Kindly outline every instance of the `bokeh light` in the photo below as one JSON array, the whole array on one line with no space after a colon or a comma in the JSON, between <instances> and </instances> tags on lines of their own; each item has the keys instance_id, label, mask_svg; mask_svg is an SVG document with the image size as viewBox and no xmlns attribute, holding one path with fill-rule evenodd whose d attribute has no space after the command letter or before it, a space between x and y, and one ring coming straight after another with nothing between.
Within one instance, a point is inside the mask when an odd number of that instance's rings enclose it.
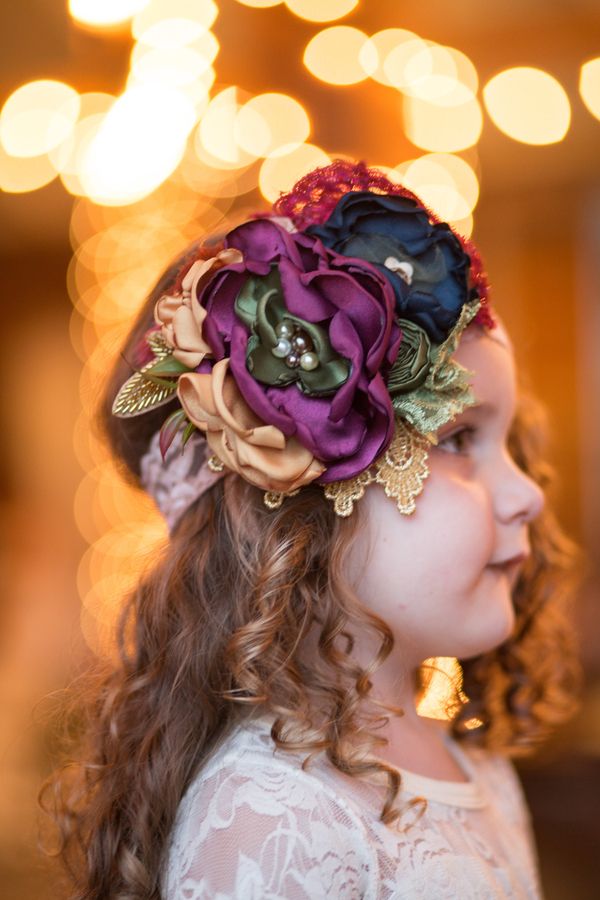
<instances>
[{"instance_id":1,"label":"bokeh light","mask_svg":"<svg viewBox=\"0 0 600 900\"><path fill-rule=\"evenodd\" d=\"M540 69L529 67L517 67L502 71L488 81L483 90L483 97L488 114L498 129L516 141L534 145L545 145L561 141L568 131L571 115L569 99L561 84L550 74Z\"/></svg>"},{"instance_id":2,"label":"bokeh light","mask_svg":"<svg viewBox=\"0 0 600 900\"><path fill-rule=\"evenodd\" d=\"M98 203L109 204L131 203L151 192L172 173L182 158L187 137L195 122L196 116L192 105L178 92L166 88L138 86L130 88L116 100L93 137L83 157L80 177L86 193Z\"/></svg>"},{"instance_id":3,"label":"bokeh light","mask_svg":"<svg viewBox=\"0 0 600 900\"><path fill-rule=\"evenodd\" d=\"M258 183L258 168L254 157L248 164L237 166L230 165L226 166L216 160L207 152L196 134L193 144L187 148L183 159L174 177L186 188L207 199L218 201L219 207L211 206L211 212L215 217L226 211L233 200L256 188Z\"/></svg>"},{"instance_id":4,"label":"bokeh light","mask_svg":"<svg viewBox=\"0 0 600 900\"><path fill-rule=\"evenodd\" d=\"M395 87L408 95L443 106L459 106L475 97L478 89L478 77L476 68L470 59L461 51L424 40L408 32L398 36L396 46L389 48L394 36L382 32L383 38L377 38L381 44L380 68L384 73L378 79Z\"/></svg>"},{"instance_id":5,"label":"bokeh light","mask_svg":"<svg viewBox=\"0 0 600 900\"><path fill-rule=\"evenodd\" d=\"M240 4L245 6L254 8L263 9L274 7L280 5L284 0L237 0Z\"/></svg>"},{"instance_id":6,"label":"bokeh light","mask_svg":"<svg viewBox=\"0 0 600 900\"><path fill-rule=\"evenodd\" d=\"M281 193L290 189L298 179L315 167L327 165L331 160L328 154L322 149L310 143L306 143L292 149L287 153L265 159L261 166L259 176L259 186L262 194L270 202L277 200Z\"/></svg>"},{"instance_id":7,"label":"bokeh light","mask_svg":"<svg viewBox=\"0 0 600 900\"><path fill-rule=\"evenodd\" d=\"M211 30L204 32L194 40L181 47L175 48L166 48L156 47L140 42L135 42L130 59L130 76L141 64L143 73L144 59L147 55L152 60L163 60L173 66L177 66L177 56L181 53L182 59L190 61L197 58L205 60L207 64L213 63L219 51L220 47L218 40ZM200 71L204 71L204 65Z\"/></svg>"},{"instance_id":8,"label":"bokeh light","mask_svg":"<svg viewBox=\"0 0 600 900\"><path fill-rule=\"evenodd\" d=\"M435 44L431 44L413 52L405 64L403 72L404 80L403 90L412 96L446 106L458 106L476 94L478 86L478 76L475 68L468 58L454 49ZM390 54L392 61L394 56ZM388 68L392 65L388 62Z\"/></svg>"},{"instance_id":9,"label":"bokeh light","mask_svg":"<svg viewBox=\"0 0 600 900\"><path fill-rule=\"evenodd\" d=\"M176 89L181 96L189 103L194 112L195 121L199 121L204 114L208 106L210 92L214 84L216 76L215 69L210 65L200 76L184 85L180 85ZM127 83L127 87L140 83L130 77Z\"/></svg>"},{"instance_id":10,"label":"bokeh light","mask_svg":"<svg viewBox=\"0 0 600 900\"><path fill-rule=\"evenodd\" d=\"M480 137L483 123L483 118L480 105L477 99L471 95L468 89L464 88L465 94L462 102L452 106L432 102L411 96L405 96L403 100L403 110L406 136L416 146L426 150L452 153L463 150L476 144Z\"/></svg>"},{"instance_id":11,"label":"bokeh light","mask_svg":"<svg viewBox=\"0 0 600 900\"><path fill-rule=\"evenodd\" d=\"M81 596L82 603L80 623L83 635L88 645L97 655L105 658L113 656L116 652L115 637L118 620L123 608L123 600L135 586L142 574L152 565L165 542L167 534L163 523L146 518L141 518L136 522L131 522L129 526L137 532L137 543L131 559L123 566L122 559L116 556L98 557L110 561L111 565L104 564L109 573L93 583L88 591ZM85 584L85 573L80 573L77 586ZM118 534L121 538L124 530Z\"/></svg>"},{"instance_id":12,"label":"bokeh light","mask_svg":"<svg viewBox=\"0 0 600 900\"><path fill-rule=\"evenodd\" d=\"M451 59L455 72L455 76L458 83L471 91L473 95L477 94L479 87L479 77L476 66L470 58L464 53L456 48L449 46L445 46L442 48Z\"/></svg>"},{"instance_id":13,"label":"bokeh light","mask_svg":"<svg viewBox=\"0 0 600 900\"><path fill-rule=\"evenodd\" d=\"M472 236L474 225L474 219L473 214L469 214L469 215L459 220L452 220L450 223L454 231L465 238L469 238Z\"/></svg>"},{"instance_id":14,"label":"bokeh light","mask_svg":"<svg viewBox=\"0 0 600 900\"><path fill-rule=\"evenodd\" d=\"M281 148L287 148L288 152L291 145L303 143L310 134L311 127L308 115L302 104L288 95L277 93L266 93L258 95L250 100L239 109L234 124L234 137L238 145L249 154L258 157L274 156L281 152Z\"/></svg>"},{"instance_id":15,"label":"bokeh light","mask_svg":"<svg viewBox=\"0 0 600 900\"><path fill-rule=\"evenodd\" d=\"M255 161L255 155L243 150L236 138L236 123L240 105L241 96L238 87L232 86L225 89L213 97L203 115L195 134L195 146L197 154L206 164L226 168L241 168Z\"/></svg>"},{"instance_id":16,"label":"bokeh light","mask_svg":"<svg viewBox=\"0 0 600 900\"><path fill-rule=\"evenodd\" d=\"M393 40L393 36L386 32L377 35L376 47L381 47L385 56L380 56L378 74L378 80L402 91L410 87L411 77L407 69L414 57L424 56L426 60L429 48L428 43L420 37L409 32L400 33L393 47L388 46Z\"/></svg>"},{"instance_id":17,"label":"bokeh light","mask_svg":"<svg viewBox=\"0 0 600 900\"><path fill-rule=\"evenodd\" d=\"M85 190L79 176L83 164L83 160L91 141L101 124L106 114L114 103L116 98L112 95L101 92L90 92L81 95L80 113L79 118L67 139L48 154L51 163L58 174L65 188L72 194L78 196L84 194Z\"/></svg>"},{"instance_id":18,"label":"bokeh light","mask_svg":"<svg viewBox=\"0 0 600 900\"><path fill-rule=\"evenodd\" d=\"M319 32L310 40L305 49L303 60L306 67L315 77L330 84L341 85L355 84L365 79L377 70L378 62L377 50L366 34L359 29L348 26L333 26Z\"/></svg>"},{"instance_id":19,"label":"bokeh light","mask_svg":"<svg viewBox=\"0 0 600 900\"><path fill-rule=\"evenodd\" d=\"M348 14L357 7L359 0L326 0L326 3L321 0L285 0L285 4L294 14L303 19L314 22L327 22L336 20Z\"/></svg>"},{"instance_id":20,"label":"bokeh light","mask_svg":"<svg viewBox=\"0 0 600 900\"><path fill-rule=\"evenodd\" d=\"M39 80L25 84L14 91L6 101L0 114L0 143L8 154L20 157L36 157L48 152L65 140L71 131L79 115L80 105L79 95L73 88L62 82L53 80Z\"/></svg>"},{"instance_id":21,"label":"bokeh light","mask_svg":"<svg viewBox=\"0 0 600 900\"><path fill-rule=\"evenodd\" d=\"M132 33L137 40L157 48L172 49L188 45L198 40L212 25L218 13L218 8L212 0L152 0L134 17L132 25Z\"/></svg>"},{"instance_id":22,"label":"bokeh light","mask_svg":"<svg viewBox=\"0 0 600 900\"><path fill-rule=\"evenodd\" d=\"M36 190L50 183L56 176L56 171L47 155L26 158L11 156L0 144L0 189L8 193L22 193Z\"/></svg>"},{"instance_id":23,"label":"bokeh light","mask_svg":"<svg viewBox=\"0 0 600 900\"><path fill-rule=\"evenodd\" d=\"M137 82L151 85L154 84L177 88L194 82L205 72L209 69L212 60L208 59L191 47L182 47L175 49L166 49L149 47L143 44L137 44L134 48L131 59L130 77Z\"/></svg>"},{"instance_id":24,"label":"bokeh light","mask_svg":"<svg viewBox=\"0 0 600 900\"><path fill-rule=\"evenodd\" d=\"M106 114L98 113L87 116L78 122L71 139L58 149L56 153L51 157L62 182L67 191L75 196L84 196L87 192L87 187L82 181L81 174L84 168L86 156L92 143L104 121Z\"/></svg>"},{"instance_id":25,"label":"bokeh light","mask_svg":"<svg viewBox=\"0 0 600 900\"><path fill-rule=\"evenodd\" d=\"M371 73L371 78L386 86L396 86L386 73L385 68L387 60L389 55L403 45L409 42L420 42L416 46L418 51L421 47L422 43L413 32L399 28L389 28L378 31L369 38L376 51L378 60L376 69ZM395 68L400 68L397 64Z\"/></svg>"},{"instance_id":26,"label":"bokeh light","mask_svg":"<svg viewBox=\"0 0 600 900\"><path fill-rule=\"evenodd\" d=\"M462 671L457 660L451 657L437 657L424 660L424 666L429 667L429 674L431 679L417 705L418 714L425 717L448 719L448 709L454 698L453 684L462 684ZM471 719L466 722L466 728L475 727L476 719ZM464 699L464 694L459 689L459 696Z\"/></svg>"},{"instance_id":27,"label":"bokeh light","mask_svg":"<svg viewBox=\"0 0 600 900\"><path fill-rule=\"evenodd\" d=\"M582 65L580 70L579 89L582 100L592 115L600 120L600 57L588 61Z\"/></svg>"},{"instance_id":28,"label":"bokeh light","mask_svg":"<svg viewBox=\"0 0 600 900\"><path fill-rule=\"evenodd\" d=\"M479 183L475 172L465 160L452 154L435 153L423 156L417 159L408 161L397 167L403 184L416 193L426 206L444 221L455 222L466 219L472 212L476 205L479 195Z\"/></svg>"},{"instance_id":29,"label":"bokeh light","mask_svg":"<svg viewBox=\"0 0 600 900\"><path fill-rule=\"evenodd\" d=\"M413 54L406 63L404 73L406 82L403 89L407 93L425 100L441 103L445 96L452 91L457 81L457 74L455 65L451 56L443 46L433 44L425 47Z\"/></svg>"},{"instance_id":30,"label":"bokeh light","mask_svg":"<svg viewBox=\"0 0 600 900\"><path fill-rule=\"evenodd\" d=\"M83 24L95 26L110 26L126 22L148 4L149 0L69 0L69 11L73 19Z\"/></svg>"},{"instance_id":31,"label":"bokeh light","mask_svg":"<svg viewBox=\"0 0 600 900\"><path fill-rule=\"evenodd\" d=\"M100 477L95 486L93 502L100 519L99 524L103 532L88 548L80 562L77 578L77 582L80 593L85 596L94 585L100 585L106 580L114 578L116 572L119 582L121 595L135 584L137 572L149 561L149 552L166 538L166 527L152 511L152 505L140 497L137 503L134 493L129 494L130 511L126 519L121 519L121 510L117 509L110 528L100 506L117 492L124 489L123 480L108 463L98 471L105 469L109 477ZM106 508L110 510L110 499Z\"/></svg>"}]
</instances>

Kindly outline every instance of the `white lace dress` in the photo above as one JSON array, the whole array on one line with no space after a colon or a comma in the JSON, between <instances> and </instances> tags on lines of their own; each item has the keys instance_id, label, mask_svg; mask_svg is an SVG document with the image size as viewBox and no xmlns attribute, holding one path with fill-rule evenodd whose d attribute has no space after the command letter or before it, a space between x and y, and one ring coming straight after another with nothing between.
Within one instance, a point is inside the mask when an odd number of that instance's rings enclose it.
<instances>
[{"instance_id":1,"label":"white lace dress","mask_svg":"<svg viewBox=\"0 0 600 900\"><path fill-rule=\"evenodd\" d=\"M270 720L261 716L234 731L191 784L180 805L171 838L162 887L163 900L318 900L322 898L380 900L490 900L498 898L537 900L541 897L530 819L517 776L509 759L474 748L464 749L443 732L450 751L470 780L466 782L441 781L401 770L405 798L425 796L428 810L404 835L377 821L384 790L340 774L324 759L315 759L304 772L299 763L307 755L276 751L270 735Z\"/></svg>"}]
</instances>

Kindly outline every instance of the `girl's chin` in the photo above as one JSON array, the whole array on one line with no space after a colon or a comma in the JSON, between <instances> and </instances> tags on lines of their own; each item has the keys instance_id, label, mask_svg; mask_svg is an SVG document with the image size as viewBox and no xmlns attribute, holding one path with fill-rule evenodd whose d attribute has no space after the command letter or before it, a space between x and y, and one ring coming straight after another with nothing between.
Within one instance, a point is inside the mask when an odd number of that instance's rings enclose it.
<instances>
[{"instance_id":1,"label":"girl's chin","mask_svg":"<svg viewBox=\"0 0 600 900\"><path fill-rule=\"evenodd\" d=\"M481 621L479 630L471 634L470 646L464 648L464 653L455 655L461 659L470 659L492 651L501 645L511 637L514 631L515 623L515 614L512 602L508 596L505 602L499 601L495 617L488 616L486 622Z\"/></svg>"}]
</instances>

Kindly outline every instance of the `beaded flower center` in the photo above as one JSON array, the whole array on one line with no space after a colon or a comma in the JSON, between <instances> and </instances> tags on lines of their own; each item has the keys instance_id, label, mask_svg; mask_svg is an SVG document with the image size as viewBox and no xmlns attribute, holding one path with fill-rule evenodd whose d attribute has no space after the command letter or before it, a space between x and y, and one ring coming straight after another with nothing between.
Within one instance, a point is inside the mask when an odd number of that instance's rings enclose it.
<instances>
[{"instance_id":1,"label":"beaded flower center","mask_svg":"<svg viewBox=\"0 0 600 900\"><path fill-rule=\"evenodd\" d=\"M285 319L276 325L275 330L278 342L271 350L272 355L285 361L286 366L293 369L299 367L306 371L312 371L319 366L319 358L315 351L313 342L308 332L296 323L289 319Z\"/></svg>"}]
</instances>

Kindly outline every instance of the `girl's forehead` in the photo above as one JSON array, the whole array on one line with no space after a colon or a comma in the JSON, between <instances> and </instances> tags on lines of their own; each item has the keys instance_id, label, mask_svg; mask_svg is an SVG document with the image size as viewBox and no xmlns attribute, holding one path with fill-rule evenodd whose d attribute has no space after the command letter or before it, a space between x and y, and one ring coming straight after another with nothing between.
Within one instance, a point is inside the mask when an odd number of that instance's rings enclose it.
<instances>
[{"instance_id":1,"label":"girl's forehead","mask_svg":"<svg viewBox=\"0 0 600 900\"><path fill-rule=\"evenodd\" d=\"M504 326L500 324L495 329L489 330L481 328L467 329L454 356L455 360L472 373L470 379L477 402L502 406L514 402L516 393L516 374L514 352L510 338Z\"/></svg>"}]
</instances>

